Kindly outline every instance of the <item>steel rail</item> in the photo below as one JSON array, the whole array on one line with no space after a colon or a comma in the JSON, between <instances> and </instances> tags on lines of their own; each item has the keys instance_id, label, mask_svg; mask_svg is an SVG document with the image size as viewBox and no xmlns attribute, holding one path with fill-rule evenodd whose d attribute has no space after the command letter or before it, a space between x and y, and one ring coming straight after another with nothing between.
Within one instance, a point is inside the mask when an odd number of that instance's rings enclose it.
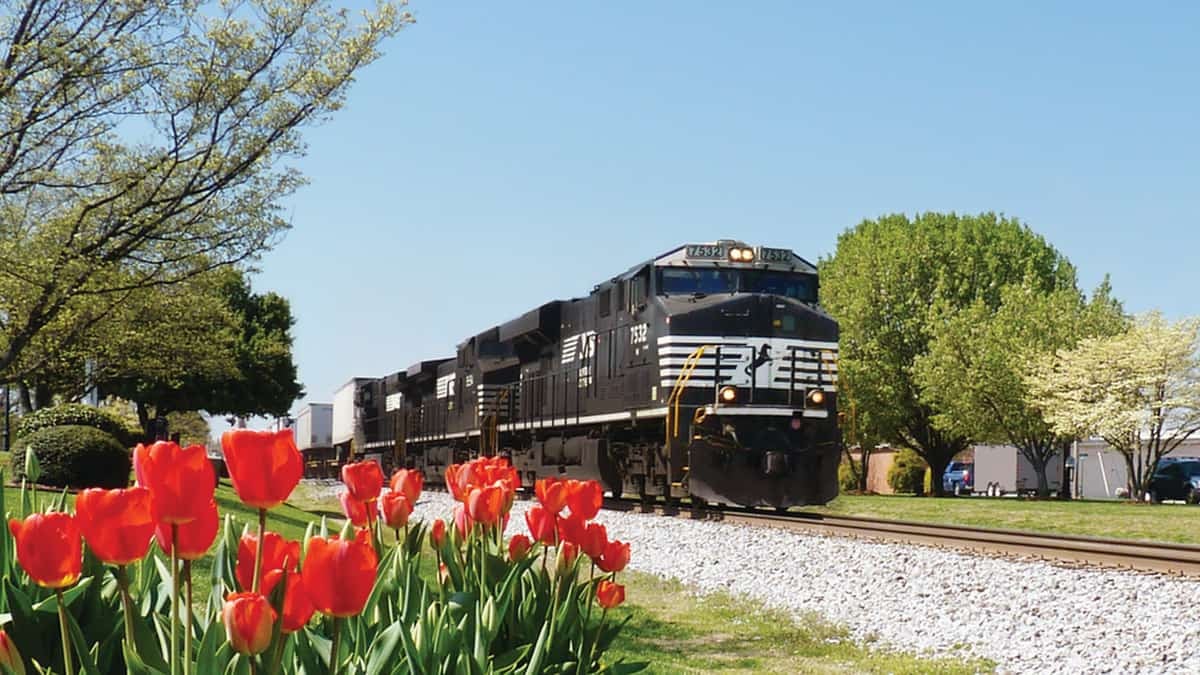
<instances>
[{"instance_id":1,"label":"steel rail","mask_svg":"<svg viewBox=\"0 0 1200 675\"><path fill-rule=\"evenodd\" d=\"M1037 559L1050 562L1117 568L1194 577L1200 577L1200 546L1035 532L847 516L828 515L802 511L779 512L740 507L698 507L606 499L604 506L612 510L652 512L665 515L813 532L883 541L919 544L952 549Z\"/></svg>"}]
</instances>

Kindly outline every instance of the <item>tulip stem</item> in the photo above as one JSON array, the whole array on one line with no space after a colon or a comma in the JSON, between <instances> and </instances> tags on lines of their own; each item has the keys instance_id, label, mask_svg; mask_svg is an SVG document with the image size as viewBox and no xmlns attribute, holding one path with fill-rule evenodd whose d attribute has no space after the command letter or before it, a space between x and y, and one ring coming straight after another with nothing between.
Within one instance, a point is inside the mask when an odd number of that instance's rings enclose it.
<instances>
[{"instance_id":1,"label":"tulip stem","mask_svg":"<svg viewBox=\"0 0 1200 675\"><path fill-rule=\"evenodd\" d=\"M590 662L590 656L594 650L594 646L588 647L587 635L590 622L590 617L592 606L592 599L594 596L594 590L592 587L594 581L595 563L593 560L589 578L584 623L583 621L582 640L580 646L579 662L580 672L589 672ZM586 663L583 659L585 648L587 651L589 659Z\"/></svg>"},{"instance_id":2,"label":"tulip stem","mask_svg":"<svg viewBox=\"0 0 1200 675\"><path fill-rule=\"evenodd\" d=\"M259 519L258 540L256 545L256 549L254 573L251 591L258 592L261 586L261 575L263 560L264 544L264 540L266 529L267 513L267 509L259 508Z\"/></svg>"},{"instance_id":3,"label":"tulip stem","mask_svg":"<svg viewBox=\"0 0 1200 675\"><path fill-rule=\"evenodd\" d=\"M604 608L602 611L601 621L597 629L596 636L589 649L587 662L584 664L585 670L584 672L590 672L590 667L594 657L596 644L597 644L604 626L608 609ZM585 628L585 640L586 638L586 626Z\"/></svg>"},{"instance_id":4,"label":"tulip stem","mask_svg":"<svg viewBox=\"0 0 1200 675\"><path fill-rule=\"evenodd\" d=\"M172 545L171 554L172 600L170 642L170 672L174 675L177 669L178 655L178 635L180 592L180 579L178 559L178 524L171 523L171 530Z\"/></svg>"},{"instance_id":5,"label":"tulip stem","mask_svg":"<svg viewBox=\"0 0 1200 675\"><path fill-rule=\"evenodd\" d=\"M183 577L186 590L186 601L184 610L183 651L183 669L184 675L189 675L191 668L191 654L190 649L192 637L193 597L193 587L191 573L191 561L184 559L183 564Z\"/></svg>"},{"instance_id":6,"label":"tulip stem","mask_svg":"<svg viewBox=\"0 0 1200 675\"><path fill-rule=\"evenodd\" d=\"M124 616L125 636L126 642L129 646L133 650L136 646L134 635L132 599L130 593L127 570L125 565L119 565L116 569L116 576L121 595Z\"/></svg>"},{"instance_id":7,"label":"tulip stem","mask_svg":"<svg viewBox=\"0 0 1200 675\"><path fill-rule=\"evenodd\" d=\"M65 605L62 591L60 587L56 592L62 640L64 663L66 675L74 675L74 667L71 656L70 640L68 630Z\"/></svg>"},{"instance_id":8,"label":"tulip stem","mask_svg":"<svg viewBox=\"0 0 1200 675\"><path fill-rule=\"evenodd\" d=\"M341 618L333 616L332 641L330 655L330 662L329 669L330 675L337 675L339 669L340 661L338 653L340 646L340 636Z\"/></svg>"}]
</instances>

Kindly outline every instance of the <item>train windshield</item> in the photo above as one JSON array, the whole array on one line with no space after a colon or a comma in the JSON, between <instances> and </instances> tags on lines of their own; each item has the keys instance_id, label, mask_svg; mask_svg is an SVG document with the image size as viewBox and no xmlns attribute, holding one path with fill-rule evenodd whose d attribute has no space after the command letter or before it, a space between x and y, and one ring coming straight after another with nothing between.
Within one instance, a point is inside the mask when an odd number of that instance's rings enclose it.
<instances>
[{"instance_id":1,"label":"train windshield","mask_svg":"<svg viewBox=\"0 0 1200 675\"><path fill-rule=\"evenodd\" d=\"M737 271L723 268L709 268L705 269L676 267L669 267L660 269L658 289L661 295L709 294L732 293L737 290Z\"/></svg>"},{"instance_id":2,"label":"train windshield","mask_svg":"<svg viewBox=\"0 0 1200 675\"><path fill-rule=\"evenodd\" d=\"M740 292L749 293L762 293L789 297L806 302L815 302L817 298L816 276L812 275L778 271L745 269L715 268L665 267L658 269L658 294L663 295L703 295Z\"/></svg>"}]
</instances>

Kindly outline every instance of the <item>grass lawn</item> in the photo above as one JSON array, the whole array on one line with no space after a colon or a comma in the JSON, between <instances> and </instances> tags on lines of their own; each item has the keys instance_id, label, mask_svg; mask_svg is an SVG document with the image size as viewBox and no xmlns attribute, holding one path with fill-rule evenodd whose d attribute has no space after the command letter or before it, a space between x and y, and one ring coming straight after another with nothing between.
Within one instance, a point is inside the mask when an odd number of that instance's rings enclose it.
<instances>
[{"instance_id":1,"label":"grass lawn","mask_svg":"<svg viewBox=\"0 0 1200 675\"><path fill-rule=\"evenodd\" d=\"M1092 536L1200 544L1200 507L1181 504L1150 504L1109 501L1069 501L971 497L939 498L898 495L842 495L824 507L807 507L802 510L835 515L864 516L923 522L940 523Z\"/></svg>"}]
</instances>

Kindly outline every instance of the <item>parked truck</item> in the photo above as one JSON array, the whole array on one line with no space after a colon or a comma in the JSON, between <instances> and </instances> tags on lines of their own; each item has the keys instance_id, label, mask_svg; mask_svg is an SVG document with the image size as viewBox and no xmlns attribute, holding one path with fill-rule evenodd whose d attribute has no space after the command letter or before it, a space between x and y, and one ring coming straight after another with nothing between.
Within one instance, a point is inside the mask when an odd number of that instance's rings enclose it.
<instances>
[{"instance_id":1,"label":"parked truck","mask_svg":"<svg viewBox=\"0 0 1200 675\"><path fill-rule=\"evenodd\" d=\"M992 496L1001 496L1009 494L1036 494L1038 483L1037 475L1031 462L1013 446L981 445L974 448L974 471L973 486L974 492ZM1055 493L1060 489L1062 480L1062 456L1054 455L1047 465L1047 478L1051 493Z\"/></svg>"}]
</instances>

